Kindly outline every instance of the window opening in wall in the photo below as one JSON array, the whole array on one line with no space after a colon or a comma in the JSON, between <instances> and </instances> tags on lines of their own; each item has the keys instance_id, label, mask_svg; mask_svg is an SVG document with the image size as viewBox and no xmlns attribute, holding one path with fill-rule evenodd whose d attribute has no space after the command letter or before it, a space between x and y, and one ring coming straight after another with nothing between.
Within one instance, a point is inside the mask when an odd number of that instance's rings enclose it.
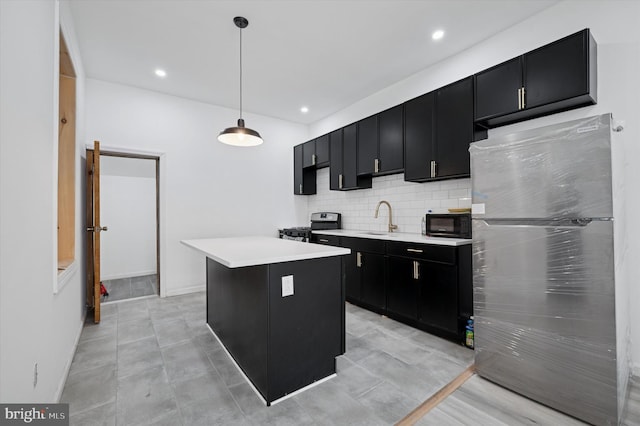
<instances>
[{"instance_id":1,"label":"window opening in wall","mask_svg":"<svg viewBox=\"0 0 640 426\"><path fill-rule=\"evenodd\" d=\"M59 80L59 116L58 139L58 194L57 205L58 215L57 232L58 270L59 274L68 268L73 262L75 258L75 185L76 137L75 133L76 121L76 75L63 34L60 31Z\"/></svg>"}]
</instances>

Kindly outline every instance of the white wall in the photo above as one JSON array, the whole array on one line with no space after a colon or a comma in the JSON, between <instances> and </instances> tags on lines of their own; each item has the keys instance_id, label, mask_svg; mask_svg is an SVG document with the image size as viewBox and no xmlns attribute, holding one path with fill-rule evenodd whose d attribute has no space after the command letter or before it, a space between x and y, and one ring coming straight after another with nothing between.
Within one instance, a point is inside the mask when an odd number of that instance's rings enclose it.
<instances>
[{"instance_id":1,"label":"white wall","mask_svg":"<svg viewBox=\"0 0 640 426\"><path fill-rule=\"evenodd\" d=\"M278 227L295 225L306 222L307 200L293 195L293 159L292 146L308 139L307 127L262 116L244 114L248 126L259 131L265 140L264 144L251 148L232 147L219 143L216 138L219 132L237 121L237 111L125 86L88 79L86 100L87 128L87 141L100 140L102 150L112 147L162 153L160 168L160 216L161 290L169 295L204 289L205 275L204 257L179 243L185 239L255 234L276 236Z\"/></svg>"},{"instance_id":2,"label":"white wall","mask_svg":"<svg viewBox=\"0 0 640 426\"><path fill-rule=\"evenodd\" d=\"M0 336L0 402L58 402L83 321L84 309L83 217L80 208L83 203L79 177L76 183L76 263L63 283L57 280L57 206L58 42L61 25L77 75L77 137L83 138L84 75L69 10L55 1L0 1ZM34 366L38 363L38 383L34 386ZM83 176L78 155L76 175Z\"/></svg>"},{"instance_id":3,"label":"white wall","mask_svg":"<svg viewBox=\"0 0 640 426\"><path fill-rule=\"evenodd\" d=\"M640 163L640 146L637 142L640 137L640 106L635 99L640 90L637 74L640 64L640 2L630 1L570 1L560 3L469 49L411 77L370 96L342 111L312 125L310 129L310 136L315 137L487 68L518 55L585 28L590 28L598 46L598 101L597 105L524 122L491 130L489 136L497 135L593 115L611 112L615 118L627 120L625 131L618 137L625 150L624 162L618 161L617 168L624 169L626 181L626 217L630 219L625 225L628 237L626 258L631 260L640 258L640 224L632 219L640 208L640 200L635 193L640 177L640 168L631 166ZM622 308L631 312L631 325L632 361L634 365L634 374L640 375L640 309ZM627 284L631 303L637 305L640 301L640 286L638 282L640 267L639 262L627 261L624 268L625 272L621 277ZM316 207L311 196L310 206Z\"/></svg>"},{"instance_id":4,"label":"white wall","mask_svg":"<svg viewBox=\"0 0 640 426\"><path fill-rule=\"evenodd\" d=\"M100 175L101 220L102 226L108 226L108 232L101 233L101 279L105 280L155 274L157 269L156 232L156 160L146 159L118 157L102 155L101 160Z\"/></svg>"}]
</instances>

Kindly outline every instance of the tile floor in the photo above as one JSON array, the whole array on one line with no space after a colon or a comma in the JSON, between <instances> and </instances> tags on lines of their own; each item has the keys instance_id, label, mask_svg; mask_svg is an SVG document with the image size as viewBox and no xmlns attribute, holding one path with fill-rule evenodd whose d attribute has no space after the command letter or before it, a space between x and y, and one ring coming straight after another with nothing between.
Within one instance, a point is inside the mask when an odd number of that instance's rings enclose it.
<instances>
[{"instance_id":1,"label":"tile floor","mask_svg":"<svg viewBox=\"0 0 640 426\"><path fill-rule=\"evenodd\" d=\"M103 280L103 284L106 288L110 296L102 296L102 303L117 301L151 295L158 295L157 284L157 274L149 275L108 280Z\"/></svg>"},{"instance_id":2,"label":"tile floor","mask_svg":"<svg viewBox=\"0 0 640 426\"><path fill-rule=\"evenodd\" d=\"M473 351L351 305L347 305L347 353L337 359L338 376L271 407L265 407L228 358L205 324L205 296L203 292L169 298L148 298L103 305L101 325L88 322L84 327L61 400L70 403L71 425L393 425L473 362ZM418 425L574 425L580 422L474 376L448 398L419 421ZM624 425L640 425L640 383L634 381L631 408Z\"/></svg>"}]
</instances>

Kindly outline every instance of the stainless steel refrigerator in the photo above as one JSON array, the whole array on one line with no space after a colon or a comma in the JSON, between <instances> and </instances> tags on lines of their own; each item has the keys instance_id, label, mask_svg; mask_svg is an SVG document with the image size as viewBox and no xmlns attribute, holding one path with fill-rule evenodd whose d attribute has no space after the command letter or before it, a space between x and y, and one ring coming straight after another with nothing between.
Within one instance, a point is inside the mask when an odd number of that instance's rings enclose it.
<instances>
[{"instance_id":1,"label":"stainless steel refrigerator","mask_svg":"<svg viewBox=\"0 0 640 426\"><path fill-rule=\"evenodd\" d=\"M628 346L628 306L621 268L624 249L615 239L624 239L623 223L613 216L623 187L612 173L612 134L611 115L607 114L475 142L470 146L472 194L473 273L475 333L475 366L479 375L525 396L575 417L594 424L617 424L623 407L629 375Z\"/></svg>"}]
</instances>

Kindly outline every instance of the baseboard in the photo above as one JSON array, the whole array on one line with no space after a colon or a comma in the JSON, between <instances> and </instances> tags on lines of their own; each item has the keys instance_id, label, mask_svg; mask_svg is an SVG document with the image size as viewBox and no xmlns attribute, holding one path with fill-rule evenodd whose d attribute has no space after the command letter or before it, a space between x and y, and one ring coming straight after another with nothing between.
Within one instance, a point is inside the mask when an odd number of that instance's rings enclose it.
<instances>
[{"instance_id":1,"label":"baseboard","mask_svg":"<svg viewBox=\"0 0 640 426\"><path fill-rule=\"evenodd\" d=\"M101 280L104 281L118 279L126 278L130 278L142 276L151 275L157 274L156 270L149 270L145 271L131 272L126 273L107 275L101 275Z\"/></svg>"},{"instance_id":2,"label":"baseboard","mask_svg":"<svg viewBox=\"0 0 640 426\"><path fill-rule=\"evenodd\" d=\"M203 284L186 287L182 287L178 289L171 290L167 290L163 297L167 297L183 295L192 293L201 292L206 290L206 286L203 282Z\"/></svg>"},{"instance_id":3,"label":"baseboard","mask_svg":"<svg viewBox=\"0 0 640 426\"><path fill-rule=\"evenodd\" d=\"M54 399L59 404L69 374L73 359L75 355L83 329L86 320L87 310L85 309L83 314L79 325L79 329L76 335L75 341L70 352L70 355L65 366L64 373L59 384L55 394Z\"/></svg>"}]
</instances>

